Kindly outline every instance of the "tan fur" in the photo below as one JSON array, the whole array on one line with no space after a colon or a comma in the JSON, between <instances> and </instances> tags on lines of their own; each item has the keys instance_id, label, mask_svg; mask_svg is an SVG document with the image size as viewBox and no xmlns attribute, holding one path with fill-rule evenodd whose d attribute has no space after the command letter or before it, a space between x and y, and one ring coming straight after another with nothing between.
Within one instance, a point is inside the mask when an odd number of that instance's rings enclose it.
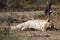
<instances>
[{"instance_id":1,"label":"tan fur","mask_svg":"<svg viewBox=\"0 0 60 40\"><path fill-rule=\"evenodd\" d=\"M47 20L41 20L43 19L37 20L38 19L34 20L29 20L23 23L19 24L15 26L11 26L11 30L15 30L20 29L22 31L28 28L28 29L32 28L37 30L46 31L46 30L49 26L49 25L52 23L48 22L48 18Z\"/></svg>"}]
</instances>

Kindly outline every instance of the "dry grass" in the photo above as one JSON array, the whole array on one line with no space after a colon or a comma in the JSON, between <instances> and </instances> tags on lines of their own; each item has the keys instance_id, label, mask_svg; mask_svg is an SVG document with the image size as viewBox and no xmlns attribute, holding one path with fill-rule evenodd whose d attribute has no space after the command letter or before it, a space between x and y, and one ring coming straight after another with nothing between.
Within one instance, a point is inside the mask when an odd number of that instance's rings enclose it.
<instances>
[{"instance_id":1,"label":"dry grass","mask_svg":"<svg viewBox=\"0 0 60 40\"><path fill-rule=\"evenodd\" d=\"M1 12L0 15L1 19L0 17L1 21L0 19L0 40L60 40L59 36L60 38L60 31L52 31L54 30L45 32L37 31L18 31L20 30L16 31L6 31L4 27L5 25L5 28L8 24L8 23L6 19L10 16L11 17L15 19L19 20L21 21L17 21L21 23L22 22L29 20L33 19L31 18L40 19L38 18L44 19L44 14L43 16L44 12L45 11L32 11L28 12L27 11L23 12L3 12L5 13ZM56 11L58 10L54 10L50 16L51 22L53 22L56 28L60 29L60 11L59 13L60 10ZM12 23L11 24L11 25L15 25L19 23L14 22ZM7 25L4 24L6 24L7 22Z\"/></svg>"}]
</instances>

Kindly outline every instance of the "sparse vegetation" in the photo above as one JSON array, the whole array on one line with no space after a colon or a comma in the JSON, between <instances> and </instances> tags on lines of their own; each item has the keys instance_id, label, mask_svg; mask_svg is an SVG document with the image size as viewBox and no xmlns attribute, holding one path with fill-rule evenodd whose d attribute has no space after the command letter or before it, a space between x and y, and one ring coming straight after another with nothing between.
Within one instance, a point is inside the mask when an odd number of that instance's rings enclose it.
<instances>
[{"instance_id":1,"label":"sparse vegetation","mask_svg":"<svg viewBox=\"0 0 60 40\"><path fill-rule=\"evenodd\" d=\"M18 31L20 30L14 31L10 31L9 28L10 26L19 24L20 23L24 22L28 20L30 20L34 18L35 19L45 19L44 10L46 6L46 1L48 0L0 0L0 40L46 40L44 39L49 40L60 40L60 4L60 0L53 0L52 3L51 9L52 13L51 12L50 19L52 23L53 21L53 23L57 29L59 29L58 31L52 31L54 30L50 31L48 30L47 32L35 31ZM46 38L46 36L47 36L47 37Z\"/></svg>"},{"instance_id":2,"label":"sparse vegetation","mask_svg":"<svg viewBox=\"0 0 60 40\"><path fill-rule=\"evenodd\" d=\"M2 7L3 11L7 11L5 10L9 11L7 10L12 11L10 10L15 11L25 11L24 9L28 10L27 11L33 9L31 10L36 9L42 10L39 8L43 8L44 10L43 6L44 8L45 7L47 0L0 0L1 1L0 4L1 5L0 8L1 9ZM60 0L52 0L52 4L57 5L59 5L60 4ZM38 8L37 9L37 7L38 7ZM42 7L41 7L41 6L42 6Z\"/></svg>"}]
</instances>

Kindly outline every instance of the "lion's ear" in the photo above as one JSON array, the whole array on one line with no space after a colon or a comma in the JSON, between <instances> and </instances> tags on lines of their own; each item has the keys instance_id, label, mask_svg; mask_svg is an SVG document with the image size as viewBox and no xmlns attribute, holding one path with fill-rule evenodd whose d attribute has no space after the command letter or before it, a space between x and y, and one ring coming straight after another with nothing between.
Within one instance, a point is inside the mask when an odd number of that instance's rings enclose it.
<instances>
[{"instance_id":1,"label":"lion's ear","mask_svg":"<svg viewBox=\"0 0 60 40\"><path fill-rule=\"evenodd\" d=\"M48 23L50 21L48 17L47 20Z\"/></svg>"}]
</instances>

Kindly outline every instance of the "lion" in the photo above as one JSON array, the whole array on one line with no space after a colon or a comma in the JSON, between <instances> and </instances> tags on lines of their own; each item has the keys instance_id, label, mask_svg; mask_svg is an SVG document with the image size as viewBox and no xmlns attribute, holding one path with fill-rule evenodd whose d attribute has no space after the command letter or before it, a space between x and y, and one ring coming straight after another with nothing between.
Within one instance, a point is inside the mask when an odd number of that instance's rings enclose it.
<instances>
[{"instance_id":1,"label":"lion","mask_svg":"<svg viewBox=\"0 0 60 40\"><path fill-rule=\"evenodd\" d=\"M49 22L48 18L47 20L39 19L35 19L33 20L29 20L20 24L19 24L15 26L11 26L11 30L18 30L18 29L22 31L28 28L28 29L32 28L36 30L40 30L38 31L42 30L40 31L46 31L46 30L49 26L51 29L52 24L51 26L51 22Z\"/></svg>"}]
</instances>

